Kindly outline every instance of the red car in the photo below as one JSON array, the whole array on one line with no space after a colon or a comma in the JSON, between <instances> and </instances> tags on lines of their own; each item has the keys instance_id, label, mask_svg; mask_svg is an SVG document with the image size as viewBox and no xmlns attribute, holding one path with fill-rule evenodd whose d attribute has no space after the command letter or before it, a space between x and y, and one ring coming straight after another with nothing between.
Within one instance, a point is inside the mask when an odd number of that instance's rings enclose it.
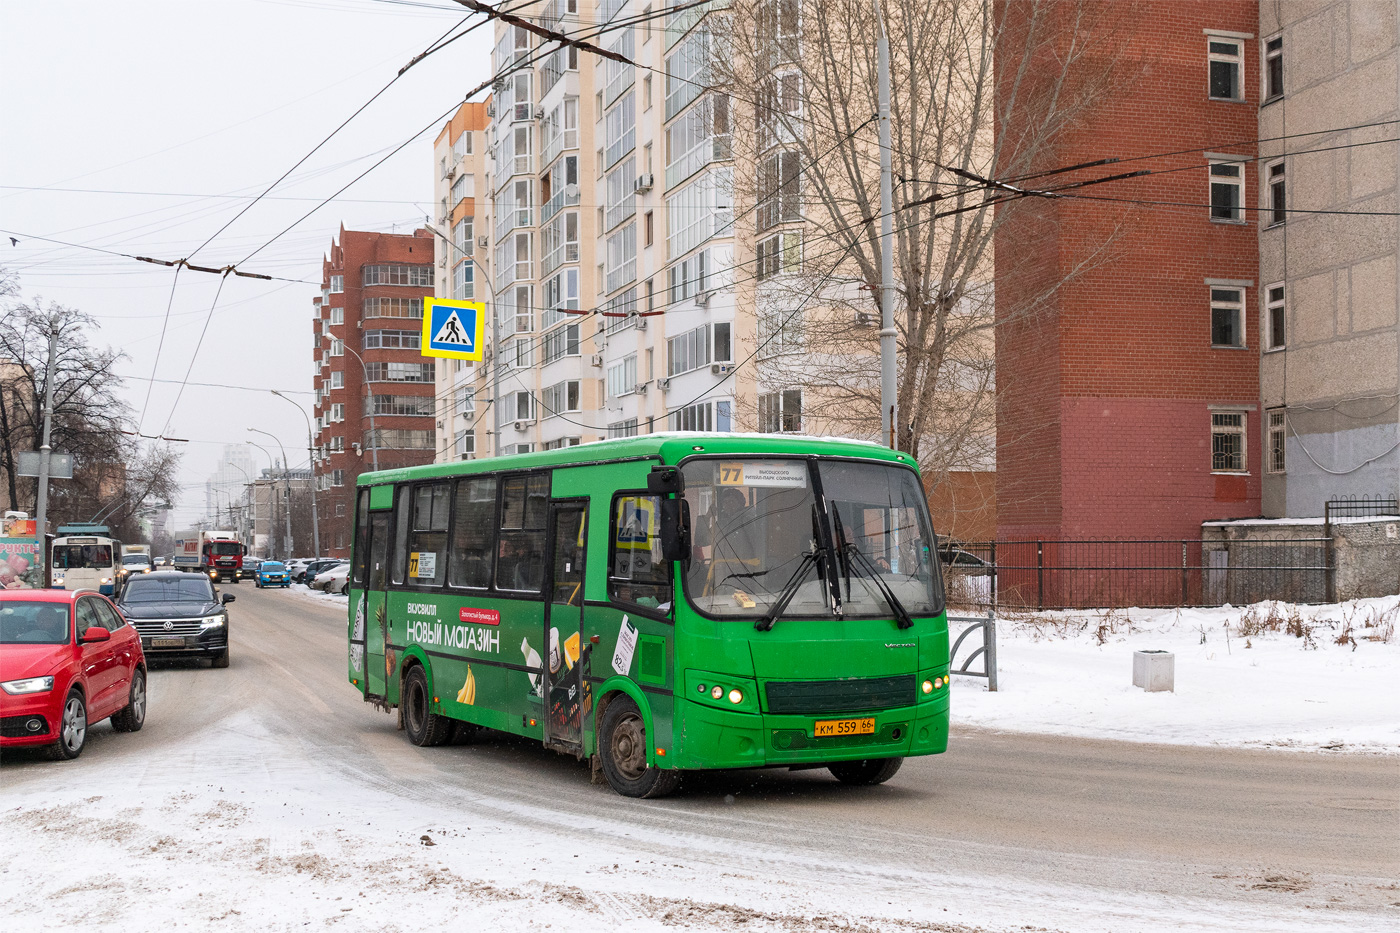
<instances>
[{"instance_id":1,"label":"red car","mask_svg":"<svg viewBox=\"0 0 1400 933\"><path fill-rule=\"evenodd\" d=\"M132 733L143 726L146 709L146 663L138 633L105 597L94 591L30 590L0 590L0 747L46 746L54 759L73 759L81 755L89 726L110 716L115 730Z\"/></svg>"}]
</instances>

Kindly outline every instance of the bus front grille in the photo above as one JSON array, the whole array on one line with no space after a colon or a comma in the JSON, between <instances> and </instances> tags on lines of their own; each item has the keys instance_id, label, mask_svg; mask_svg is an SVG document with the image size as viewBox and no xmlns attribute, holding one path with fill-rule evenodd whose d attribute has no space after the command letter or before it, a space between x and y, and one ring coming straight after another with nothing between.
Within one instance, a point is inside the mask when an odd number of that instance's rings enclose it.
<instances>
[{"instance_id":1,"label":"bus front grille","mask_svg":"<svg viewBox=\"0 0 1400 933\"><path fill-rule=\"evenodd\" d=\"M794 714L819 714L870 711L914 705L916 701L915 679L911 674L891 677L850 679L826 681L770 682L766 685L767 711L771 713Z\"/></svg>"}]
</instances>

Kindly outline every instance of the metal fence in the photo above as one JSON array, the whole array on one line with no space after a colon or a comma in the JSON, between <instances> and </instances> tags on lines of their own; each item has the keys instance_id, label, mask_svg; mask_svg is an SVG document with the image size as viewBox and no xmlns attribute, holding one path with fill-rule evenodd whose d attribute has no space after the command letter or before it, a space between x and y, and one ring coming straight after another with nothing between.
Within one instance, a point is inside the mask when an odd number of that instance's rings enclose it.
<instances>
[{"instance_id":1,"label":"metal fence","mask_svg":"<svg viewBox=\"0 0 1400 933\"><path fill-rule=\"evenodd\" d=\"M942 550L949 605L955 608L992 607L1016 610L1197 606L1240 605L1267 599L1309 603L1327 602L1330 567L1329 537L1251 537L1247 539L1141 540L1036 540L966 543Z\"/></svg>"}]
</instances>

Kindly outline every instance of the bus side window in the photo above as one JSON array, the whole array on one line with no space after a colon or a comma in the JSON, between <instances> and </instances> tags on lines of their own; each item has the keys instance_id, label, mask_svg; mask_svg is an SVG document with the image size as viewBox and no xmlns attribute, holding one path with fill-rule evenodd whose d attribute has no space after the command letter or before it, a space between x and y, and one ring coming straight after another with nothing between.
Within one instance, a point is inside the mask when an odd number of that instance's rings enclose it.
<instances>
[{"instance_id":1,"label":"bus side window","mask_svg":"<svg viewBox=\"0 0 1400 933\"><path fill-rule=\"evenodd\" d=\"M490 587L493 555L495 547L497 481L494 476L458 480L453 507L453 532L450 553L450 583L454 586L484 588Z\"/></svg>"},{"instance_id":2,"label":"bus side window","mask_svg":"<svg viewBox=\"0 0 1400 933\"><path fill-rule=\"evenodd\" d=\"M544 554L550 477L547 473L507 477L502 482L501 516L496 575L496 588L502 590L536 593L541 591L544 567Z\"/></svg>"},{"instance_id":3,"label":"bus side window","mask_svg":"<svg viewBox=\"0 0 1400 933\"><path fill-rule=\"evenodd\" d=\"M670 565L662 557L658 523L660 496L641 494L622 494L614 498L610 533L608 595L612 601L667 612L671 600Z\"/></svg>"},{"instance_id":4,"label":"bus side window","mask_svg":"<svg viewBox=\"0 0 1400 933\"><path fill-rule=\"evenodd\" d=\"M450 487L448 481L415 487L412 499L413 515L408 547L409 552L407 581L411 584L430 586L441 586L446 574L448 516L450 499Z\"/></svg>"},{"instance_id":5,"label":"bus side window","mask_svg":"<svg viewBox=\"0 0 1400 933\"><path fill-rule=\"evenodd\" d=\"M408 537L412 508L411 487L405 485L397 487L395 498L395 526L391 581L396 584L404 583L408 560Z\"/></svg>"},{"instance_id":6,"label":"bus side window","mask_svg":"<svg viewBox=\"0 0 1400 933\"><path fill-rule=\"evenodd\" d=\"M368 555L367 541L369 528L369 505L370 489L362 488L358 492L353 547L352 582L361 586L365 583Z\"/></svg>"}]
</instances>

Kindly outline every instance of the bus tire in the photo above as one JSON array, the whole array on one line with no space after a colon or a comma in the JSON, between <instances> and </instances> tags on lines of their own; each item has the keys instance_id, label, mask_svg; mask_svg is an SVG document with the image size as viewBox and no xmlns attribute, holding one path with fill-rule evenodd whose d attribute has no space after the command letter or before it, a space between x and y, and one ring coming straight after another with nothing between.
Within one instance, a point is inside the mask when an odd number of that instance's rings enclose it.
<instances>
[{"instance_id":1,"label":"bus tire","mask_svg":"<svg viewBox=\"0 0 1400 933\"><path fill-rule=\"evenodd\" d=\"M636 703L625 694L615 697L606 707L600 724L598 749L603 771L610 786L621 795L636 798L650 798L666 796L675 791L680 784L680 772L673 770L662 770L646 764L647 737L644 720Z\"/></svg>"},{"instance_id":2,"label":"bus tire","mask_svg":"<svg viewBox=\"0 0 1400 933\"><path fill-rule=\"evenodd\" d=\"M893 758L858 760L835 763L827 767L837 780L844 784L856 786L866 786L884 783L894 776L902 766L903 756Z\"/></svg>"},{"instance_id":3,"label":"bus tire","mask_svg":"<svg viewBox=\"0 0 1400 933\"><path fill-rule=\"evenodd\" d=\"M453 736L455 729L455 720L430 712L430 690L424 668L415 663L404 677L401 693L401 707L403 711L405 732L412 743L422 748L441 745Z\"/></svg>"}]
</instances>

